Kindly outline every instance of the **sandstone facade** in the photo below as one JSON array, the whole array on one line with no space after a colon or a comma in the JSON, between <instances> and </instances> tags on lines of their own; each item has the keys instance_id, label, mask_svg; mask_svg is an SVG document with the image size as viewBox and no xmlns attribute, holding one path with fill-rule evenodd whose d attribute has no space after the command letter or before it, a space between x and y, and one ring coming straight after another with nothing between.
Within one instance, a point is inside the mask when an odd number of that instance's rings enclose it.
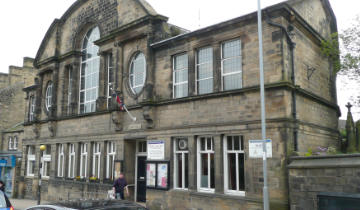
<instances>
[{"instance_id":1,"label":"sandstone facade","mask_svg":"<svg viewBox=\"0 0 360 210\"><path fill-rule=\"evenodd\" d=\"M146 191L146 204L152 209L262 209L262 160L249 158L249 139L260 139L260 114L258 48L256 12L199 30L190 32L167 23L167 18L158 14L144 0L87 0L76 2L59 20L55 20L43 40L34 63L39 72L38 83L26 89L29 102L34 99L34 110L26 108L25 139L23 146L24 156L35 155L36 160L40 158L39 144L47 145L48 162L42 197L46 200L56 200L79 197L102 197L105 191L111 189L111 179L107 179L108 146L115 142L115 159L121 161L122 169L130 184L131 198L139 199ZM320 146L332 146L338 144L337 120L340 114L336 100L335 81L330 60L320 54L320 42L336 29L336 21L328 1L319 0L290 1L264 9L264 59L266 91L267 137L272 139L273 156L269 161L269 185L271 204L274 209L287 209L289 205L287 170L288 157L295 152L304 153L308 148ZM170 185L167 191L140 188L138 173L140 161L146 154L142 143L151 140L163 140L165 144L165 153L163 161L168 161L170 169ZM97 27L101 36L93 43L98 46L99 64L95 70L96 98L96 110L83 113L82 90L85 65L84 36ZM235 195L227 192L225 170L225 141L228 136L241 138L244 161L239 167L244 167L244 190L236 190ZM224 44L234 40L240 41L241 88L224 91ZM200 140L203 136L211 138L213 155L209 162L213 181L208 193L199 190ZM205 94L198 94L198 52L206 47L211 49L212 79L212 92ZM188 182L185 190L175 189L175 146L178 138L185 139L188 147L186 151L188 158L186 163ZM187 59L187 76L181 79L187 80L186 97L174 98L174 88L178 81L173 81L176 56L185 54ZM35 198L38 181L38 160L32 166L35 173L28 175L29 160L23 157L21 174L24 178L22 196ZM144 55L146 71L143 87L137 92L132 89L132 62L140 54ZM136 120L135 123L126 112L120 111L114 96L109 98L109 80L114 93L120 97ZM321 20L312 20L308 11L311 8L317 8ZM75 163L75 173L71 176L71 158L70 151L74 151ZM97 181L93 182L89 176L97 176ZM59 163L63 163L63 169L59 169ZM98 177L97 165L101 168Z\"/></svg>"}]
</instances>

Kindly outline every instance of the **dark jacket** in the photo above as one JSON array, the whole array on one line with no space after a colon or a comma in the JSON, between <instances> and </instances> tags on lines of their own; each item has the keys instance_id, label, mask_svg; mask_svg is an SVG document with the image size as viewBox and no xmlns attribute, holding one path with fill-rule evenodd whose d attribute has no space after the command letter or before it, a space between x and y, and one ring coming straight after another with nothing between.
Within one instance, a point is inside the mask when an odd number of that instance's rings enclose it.
<instances>
[{"instance_id":1,"label":"dark jacket","mask_svg":"<svg viewBox=\"0 0 360 210\"><path fill-rule=\"evenodd\" d=\"M127 182L126 182L125 178L119 178L114 182L113 187L115 188L115 192L117 193L121 193L123 192L125 187L127 186Z\"/></svg>"}]
</instances>

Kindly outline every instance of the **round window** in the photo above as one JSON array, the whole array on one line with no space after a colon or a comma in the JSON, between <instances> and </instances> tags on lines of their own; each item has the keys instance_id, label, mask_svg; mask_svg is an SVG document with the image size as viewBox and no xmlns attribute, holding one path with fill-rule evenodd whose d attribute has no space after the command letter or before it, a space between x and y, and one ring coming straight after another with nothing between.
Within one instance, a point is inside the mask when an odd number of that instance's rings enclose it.
<instances>
[{"instance_id":1,"label":"round window","mask_svg":"<svg viewBox=\"0 0 360 210\"><path fill-rule=\"evenodd\" d=\"M49 111L50 107L51 109L52 103L52 91L53 85L51 81L50 81L47 86L46 90L45 105L47 111Z\"/></svg>"},{"instance_id":2,"label":"round window","mask_svg":"<svg viewBox=\"0 0 360 210\"><path fill-rule=\"evenodd\" d=\"M134 94L139 94L141 91L145 83L146 75L146 62L145 57L143 53L138 53L133 59L131 62L130 67L129 80L129 84L131 89Z\"/></svg>"}]
</instances>

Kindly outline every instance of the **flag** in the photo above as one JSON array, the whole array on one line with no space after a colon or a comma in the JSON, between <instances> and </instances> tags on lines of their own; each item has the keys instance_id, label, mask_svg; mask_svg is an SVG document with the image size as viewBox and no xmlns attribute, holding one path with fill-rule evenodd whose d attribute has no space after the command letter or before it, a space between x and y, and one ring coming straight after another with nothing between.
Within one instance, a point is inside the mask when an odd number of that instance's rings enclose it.
<instances>
[{"instance_id":1,"label":"flag","mask_svg":"<svg viewBox=\"0 0 360 210\"><path fill-rule=\"evenodd\" d=\"M113 97L114 99L116 96L116 101L119 105L121 111L125 110L124 109L124 105L123 100L119 97L115 91L114 90Z\"/></svg>"}]
</instances>

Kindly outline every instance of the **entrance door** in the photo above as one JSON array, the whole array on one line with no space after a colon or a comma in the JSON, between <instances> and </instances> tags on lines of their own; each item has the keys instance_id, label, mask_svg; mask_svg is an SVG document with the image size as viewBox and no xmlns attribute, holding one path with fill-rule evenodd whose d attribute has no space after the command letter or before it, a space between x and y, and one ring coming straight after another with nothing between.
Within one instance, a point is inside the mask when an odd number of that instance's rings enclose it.
<instances>
[{"instance_id":1,"label":"entrance door","mask_svg":"<svg viewBox=\"0 0 360 210\"><path fill-rule=\"evenodd\" d=\"M146 202L146 156L138 156L137 165L137 201L140 202Z\"/></svg>"}]
</instances>

